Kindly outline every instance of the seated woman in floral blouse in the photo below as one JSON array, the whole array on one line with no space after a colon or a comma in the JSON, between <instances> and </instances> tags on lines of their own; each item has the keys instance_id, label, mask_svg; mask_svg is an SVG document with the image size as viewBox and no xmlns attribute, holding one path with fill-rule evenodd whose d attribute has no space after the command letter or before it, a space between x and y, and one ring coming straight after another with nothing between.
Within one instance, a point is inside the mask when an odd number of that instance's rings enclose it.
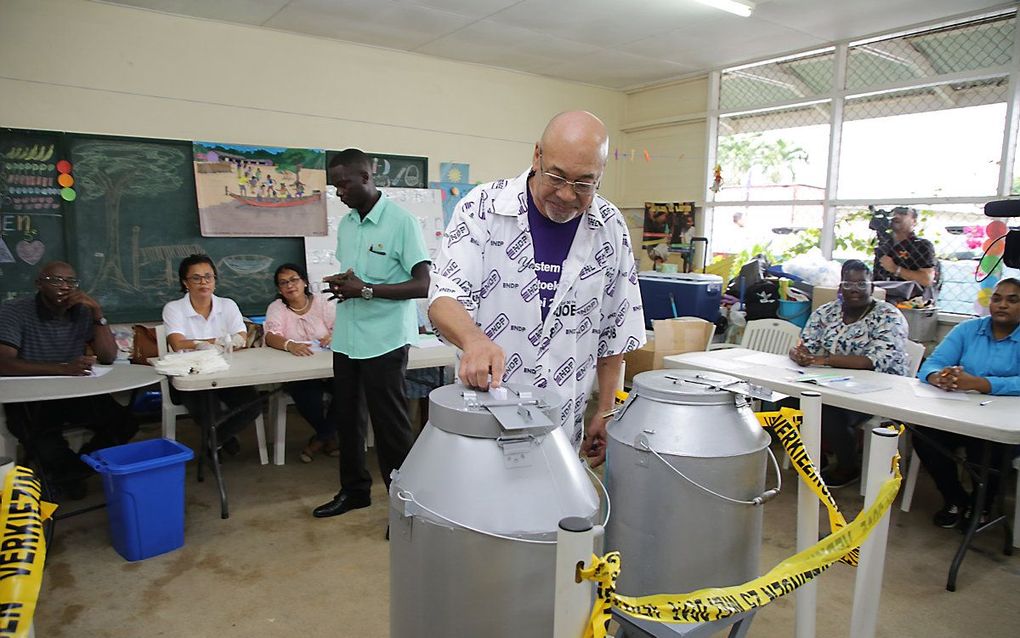
<instances>
[{"instance_id":1,"label":"seated woman in floral blouse","mask_svg":"<svg viewBox=\"0 0 1020 638\"><path fill-rule=\"evenodd\" d=\"M860 260L849 260L842 266L838 300L820 306L812 313L803 329L801 342L789 352L790 358L801 366L829 366L843 368L872 370L889 374L902 375L907 374L907 358L904 351L908 330L905 318L895 306L872 298L873 287L869 267ZM838 461L835 469L823 467L823 478L831 489L855 482L860 476L855 427L870 416L860 413L824 404L822 414L822 447L832 452Z\"/></svg>"}]
</instances>

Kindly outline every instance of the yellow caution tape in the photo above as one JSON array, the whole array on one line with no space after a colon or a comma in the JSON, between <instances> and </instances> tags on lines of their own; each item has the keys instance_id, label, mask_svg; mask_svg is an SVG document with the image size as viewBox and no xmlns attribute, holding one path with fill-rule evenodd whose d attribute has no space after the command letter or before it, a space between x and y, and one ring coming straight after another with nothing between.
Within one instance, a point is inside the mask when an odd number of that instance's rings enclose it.
<instances>
[{"instance_id":1,"label":"yellow caution tape","mask_svg":"<svg viewBox=\"0 0 1020 638\"><path fill-rule=\"evenodd\" d=\"M781 562L764 575L747 583L729 587L703 589L687 594L663 594L640 597L623 596L615 593L615 582L620 572L620 552L612 552L601 558L593 555L591 565L578 571L580 577L597 582L596 600L583 638L605 638L608 634L611 607L615 607L631 616L656 622L679 623L710 622L761 607L808 582L858 548L890 508L898 492L902 478L894 456L894 476L883 484L875 501L851 523L840 528L821 541Z\"/></svg>"},{"instance_id":2,"label":"yellow caution tape","mask_svg":"<svg viewBox=\"0 0 1020 638\"><path fill-rule=\"evenodd\" d=\"M0 540L0 638L18 638L29 635L41 583L46 551L43 527L43 521L49 518L56 509L55 505L41 500L41 484L30 469L18 466L5 476L0 503L0 527L3 531Z\"/></svg>"},{"instance_id":3,"label":"yellow caution tape","mask_svg":"<svg viewBox=\"0 0 1020 638\"><path fill-rule=\"evenodd\" d=\"M803 417L802 411L783 407L779 411L756 414L760 424L773 430L790 457L797 472L826 507L832 532L828 537L778 564L766 574L745 584L722 588L707 588L687 594L663 594L641 597L631 597L615 594L615 583L621 569L620 552L612 552L601 558L593 555L590 566L578 571L580 577L597 583L596 600L583 638L606 638L611 617L610 610L614 606L631 616L659 622L681 623L710 622L755 609L791 592L813 579L838 561L854 566L858 565L860 546L891 506L899 490L901 479L898 453L891 458L893 477L884 483L875 502L848 525L832 495L803 446L799 430Z\"/></svg>"},{"instance_id":4,"label":"yellow caution tape","mask_svg":"<svg viewBox=\"0 0 1020 638\"><path fill-rule=\"evenodd\" d=\"M800 434L800 426L804 415L800 410L784 407L780 411L755 413L762 427L771 428L785 449L797 473L826 508L831 531L835 532L847 525L846 521L830 491L824 482L804 447ZM850 566L857 566L859 558L859 550L854 550L841 560Z\"/></svg>"}]
</instances>

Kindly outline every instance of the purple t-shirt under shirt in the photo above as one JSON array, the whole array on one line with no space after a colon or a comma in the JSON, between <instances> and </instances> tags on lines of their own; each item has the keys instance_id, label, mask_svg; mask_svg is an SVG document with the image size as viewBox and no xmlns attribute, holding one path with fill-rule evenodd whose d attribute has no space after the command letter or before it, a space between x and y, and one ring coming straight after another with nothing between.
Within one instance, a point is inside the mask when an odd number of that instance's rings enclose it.
<instances>
[{"instance_id":1,"label":"purple t-shirt under shirt","mask_svg":"<svg viewBox=\"0 0 1020 638\"><path fill-rule=\"evenodd\" d=\"M540 213L535 204L529 186L527 190L528 206L528 220L534 248L536 274L539 281L539 295L541 302L542 319L545 320L554 299L559 282L563 262L568 254L581 219L581 215L566 223L560 224L548 219Z\"/></svg>"}]
</instances>

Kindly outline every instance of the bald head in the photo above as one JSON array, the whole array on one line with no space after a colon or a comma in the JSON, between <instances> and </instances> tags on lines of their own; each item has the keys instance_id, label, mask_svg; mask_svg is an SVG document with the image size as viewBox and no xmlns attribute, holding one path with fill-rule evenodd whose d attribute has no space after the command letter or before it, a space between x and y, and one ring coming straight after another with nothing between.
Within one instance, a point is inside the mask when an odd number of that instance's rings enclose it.
<instances>
[{"instance_id":1,"label":"bald head","mask_svg":"<svg viewBox=\"0 0 1020 638\"><path fill-rule=\"evenodd\" d=\"M601 120L588 111L567 111L554 116L547 125L538 144L547 153L554 149L560 153L566 153L579 163L598 162L603 168L608 157L608 135L607 128Z\"/></svg>"},{"instance_id":2,"label":"bald head","mask_svg":"<svg viewBox=\"0 0 1020 638\"><path fill-rule=\"evenodd\" d=\"M540 140L535 144L532 167L534 178L528 181L535 205L542 215L558 223L565 223L579 216L591 205L604 171L608 155L608 135L605 125L591 113L580 111L558 113L547 125ZM582 185L580 193L577 188L578 183Z\"/></svg>"},{"instance_id":3,"label":"bald head","mask_svg":"<svg viewBox=\"0 0 1020 638\"><path fill-rule=\"evenodd\" d=\"M39 272L39 277L52 276L65 276L69 271L72 277L76 273L71 265L62 261L50 261L43 265Z\"/></svg>"}]
</instances>

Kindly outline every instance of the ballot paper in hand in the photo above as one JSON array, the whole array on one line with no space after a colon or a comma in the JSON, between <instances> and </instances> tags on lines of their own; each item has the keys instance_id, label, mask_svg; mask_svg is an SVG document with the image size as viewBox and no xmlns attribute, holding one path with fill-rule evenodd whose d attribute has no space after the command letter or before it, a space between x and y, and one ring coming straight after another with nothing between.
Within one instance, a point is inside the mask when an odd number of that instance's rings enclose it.
<instances>
[{"instance_id":1,"label":"ballot paper in hand","mask_svg":"<svg viewBox=\"0 0 1020 638\"><path fill-rule=\"evenodd\" d=\"M318 341L296 341L296 340L292 343L299 343L303 344L308 345L310 349L313 353L318 352L326 351L328 349L320 345Z\"/></svg>"}]
</instances>

